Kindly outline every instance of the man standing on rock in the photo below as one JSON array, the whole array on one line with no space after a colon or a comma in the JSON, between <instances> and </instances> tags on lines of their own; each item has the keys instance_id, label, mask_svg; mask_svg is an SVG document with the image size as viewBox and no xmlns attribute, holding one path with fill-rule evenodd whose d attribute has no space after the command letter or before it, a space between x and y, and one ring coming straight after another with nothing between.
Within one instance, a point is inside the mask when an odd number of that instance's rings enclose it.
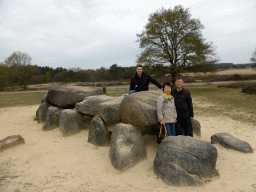
<instances>
[{"instance_id":1,"label":"man standing on rock","mask_svg":"<svg viewBox=\"0 0 256 192\"><path fill-rule=\"evenodd\" d=\"M159 88L161 89L162 87L162 85L155 79L150 75L144 72L143 73L142 65L137 65L136 71L135 75L131 78L129 94L136 93L142 91L148 91L149 82L153 83L154 84Z\"/></svg>"},{"instance_id":2,"label":"man standing on rock","mask_svg":"<svg viewBox=\"0 0 256 192\"><path fill-rule=\"evenodd\" d=\"M193 130L191 121L194 117L192 100L191 97L190 92L183 87L184 83L182 78L180 77L178 77L175 82L176 88L171 90L171 95L174 97L175 101L176 108L177 114L176 133L176 135L182 135L181 128L181 126L184 130L184 135L193 137Z\"/></svg>"}]
</instances>

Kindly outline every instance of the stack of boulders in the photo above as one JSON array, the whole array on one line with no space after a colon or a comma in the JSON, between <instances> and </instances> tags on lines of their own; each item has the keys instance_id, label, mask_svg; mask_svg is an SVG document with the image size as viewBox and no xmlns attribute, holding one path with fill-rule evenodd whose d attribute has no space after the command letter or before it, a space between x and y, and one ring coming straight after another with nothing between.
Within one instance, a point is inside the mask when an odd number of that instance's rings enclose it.
<instances>
[{"instance_id":1,"label":"stack of boulders","mask_svg":"<svg viewBox=\"0 0 256 192\"><path fill-rule=\"evenodd\" d=\"M75 86L60 86L51 88L46 96L42 99L42 103L39 107L36 113L36 120L40 123L44 123L42 128L44 131L53 129L59 127L64 137L78 133L84 126L83 118L92 117L89 130L88 142L98 146L109 145L109 157L112 164L116 169L121 171L126 170L138 163L146 157L146 149L143 139L143 135L147 133L156 133L159 128L159 124L157 118L157 97L162 93L159 91L146 91L119 97L111 97L104 95L103 88ZM205 180L213 177L217 159L217 149L211 144L191 137L181 136L171 136L164 139L159 146L154 162L154 172L162 178L164 182L169 185L182 186L191 186L202 185ZM195 135L201 136L201 127L199 121L193 120L192 124ZM112 132L108 131L107 124L109 123L116 124ZM213 138L214 142L218 142L222 143L222 139Z\"/></svg>"},{"instance_id":2,"label":"stack of boulders","mask_svg":"<svg viewBox=\"0 0 256 192\"><path fill-rule=\"evenodd\" d=\"M112 97L104 95L102 88L75 86L60 86L49 89L48 93L42 100L42 102L36 113L36 120L40 123L44 123L43 130L50 130L59 127L64 137L77 133L83 125L83 119L85 116L94 117L98 116L97 118L93 118L91 123L93 127L97 127L106 123L120 123L120 122L133 125L143 135L158 129L159 125L157 120L156 107L156 102L159 95L159 91L152 91L142 92L135 94L128 95L125 97ZM99 121L105 122L100 124ZM95 123L96 120L99 123Z\"/></svg>"}]
</instances>

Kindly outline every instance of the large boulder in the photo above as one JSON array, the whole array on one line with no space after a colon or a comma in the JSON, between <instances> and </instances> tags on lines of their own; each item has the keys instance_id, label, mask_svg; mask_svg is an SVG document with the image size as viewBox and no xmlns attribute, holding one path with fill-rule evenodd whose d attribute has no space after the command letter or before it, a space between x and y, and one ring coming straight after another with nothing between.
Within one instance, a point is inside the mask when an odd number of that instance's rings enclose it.
<instances>
[{"instance_id":1,"label":"large boulder","mask_svg":"<svg viewBox=\"0 0 256 192\"><path fill-rule=\"evenodd\" d=\"M120 105L120 117L122 122L136 126L140 127L144 127L157 126L158 128L157 107L157 99L158 97L161 93L158 91L143 91L138 93L130 94L124 97Z\"/></svg>"},{"instance_id":2,"label":"large boulder","mask_svg":"<svg viewBox=\"0 0 256 192\"><path fill-rule=\"evenodd\" d=\"M88 128L88 124L89 126L92 119L93 118L86 115L79 113L81 118L81 127L80 125L81 129L87 129Z\"/></svg>"},{"instance_id":3,"label":"large boulder","mask_svg":"<svg viewBox=\"0 0 256 192\"><path fill-rule=\"evenodd\" d=\"M41 104L45 102L46 102L47 94L43 96L41 100Z\"/></svg>"},{"instance_id":4,"label":"large boulder","mask_svg":"<svg viewBox=\"0 0 256 192\"><path fill-rule=\"evenodd\" d=\"M9 136L1 140L0 141L0 151L2 151L9 148L22 144L26 143L25 142L24 138L23 138L19 135L11 135L13 136Z\"/></svg>"},{"instance_id":5,"label":"large boulder","mask_svg":"<svg viewBox=\"0 0 256 192\"><path fill-rule=\"evenodd\" d=\"M42 103L39 107L36 112L36 116L35 120L36 119L38 123L44 123L46 121L47 111L50 106L53 106L49 103L47 102L43 102L45 103Z\"/></svg>"},{"instance_id":6,"label":"large boulder","mask_svg":"<svg viewBox=\"0 0 256 192\"><path fill-rule=\"evenodd\" d=\"M101 103L98 105L98 109L99 115L103 118L105 122L117 122L121 120L120 117L119 112L120 114L120 105L123 98L123 96L119 97L118 97L113 100L112 100L105 102Z\"/></svg>"},{"instance_id":7,"label":"large boulder","mask_svg":"<svg viewBox=\"0 0 256 192\"><path fill-rule=\"evenodd\" d=\"M69 109L64 109L66 110L62 110L61 113L59 122L60 130L62 133L62 134L64 137L69 136L75 134L79 132L81 128L81 117L79 113L75 110Z\"/></svg>"},{"instance_id":8,"label":"large boulder","mask_svg":"<svg viewBox=\"0 0 256 192\"><path fill-rule=\"evenodd\" d=\"M217 133L211 136L211 143L214 144L218 143L222 146L227 148L236 150L241 152L248 153L252 153L253 151L253 150L249 143L245 141L239 139L233 136L229 133Z\"/></svg>"},{"instance_id":9,"label":"large boulder","mask_svg":"<svg viewBox=\"0 0 256 192\"><path fill-rule=\"evenodd\" d=\"M213 172L215 168L217 159L217 149L212 145L204 141L196 140L195 138L187 136L169 136L162 141L158 149L154 162L154 171L157 175L161 177L166 184L176 186L195 186L202 185L204 179L213 178Z\"/></svg>"},{"instance_id":10,"label":"large boulder","mask_svg":"<svg viewBox=\"0 0 256 192\"><path fill-rule=\"evenodd\" d=\"M51 106L51 107L48 108L47 113L46 120L42 128L44 131L49 130L51 130L55 128L59 127L59 117L62 109L60 108Z\"/></svg>"},{"instance_id":11,"label":"large boulder","mask_svg":"<svg viewBox=\"0 0 256 192\"><path fill-rule=\"evenodd\" d=\"M140 162L140 161L146 157L146 150L142 135L140 133L134 126L127 124L120 123L115 126L113 131L112 133L110 146L109 155L110 160L114 168L121 171L126 170Z\"/></svg>"},{"instance_id":12,"label":"large boulder","mask_svg":"<svg viewBox=\"0 0 256 192\"><path fill-rule=\"evenodd\" d=\"M94 95L101 95L104 93L103 92L102 88L91 87L73 86L58 86L49 89L46 100L53 105L63 108L67 108L66 109L70 108L74 108L76 103L83 101L85 97L91 96Z\"/></svg>"},{"instance_id":13,"label":"large boulder","mask_svg":"<svg viewBox=\"0 0 256 192\"><path fill-rule=\"evenodd\" d=\"M110 138L110 134L104 121L101 117L97 115L98 116L93 117L92 121L91 121L89 130L88 141L89 142L97 146L99 145L103 145L107 143L108 142Z\"/></svg>"},{"instance_id":14,"label":"large boulder","mask_svg":"<svg viewBox=\"0 0 256 192\"><path fill-rule=\"evenodd\" d=\"M99 109L98 105L101 103L107 102L108 101L116 99L113 97L108 96L104 95L98 95L96 96L92 96L86 97L83 101L76 104L75 107L76 110L81 113L90 116L94 116L98 115L98 109Z\"/></svg>"}]
</instances>

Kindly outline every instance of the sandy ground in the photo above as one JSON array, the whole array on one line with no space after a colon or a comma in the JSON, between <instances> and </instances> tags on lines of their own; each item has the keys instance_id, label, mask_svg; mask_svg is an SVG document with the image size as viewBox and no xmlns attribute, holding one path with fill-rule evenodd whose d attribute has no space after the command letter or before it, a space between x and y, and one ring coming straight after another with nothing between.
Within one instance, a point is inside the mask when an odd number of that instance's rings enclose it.
<instances>
[{"instance_id":1,"label":"sandy ground","mask_svg":"<svg viewBox=\"0 0 256 192\"><path fill-rule=\"evenodd\" d=\"M147 152L147 158L132 168L124 172L120 172L114 169L108 157L109 147L97 147L87 142L89 122L87 128L83 130L78 134L64 138L61 134L58 128L47 132L42 132L42 125L32 120L38 106L28 106L26 107L20 107L4 108L0 109L0 140L11 135L21 135L25 140L25 144L0 152L0 191L13 192L35 192L73 192L80 191L84 192L89 191L146 191L163 192L172 191L185 192L190 191L195 192L230 191L234 192L251 191L256 191L256 152L250 154L246 154L232 150L226 149L217 144L216 147L218 151L217 169L220 175L204 185L199 187L175 187L167 185L153 173L153 162L158 146L156 142L156 136L146 135L144 136ZM195 136L195 138L209 142L212 134L222 132L228 132L237 137L250 143L254 151L256 147L256 128L248 124L243 124L237 121L223 117L207 117L195 115L195 119L199 121L202 127L202 138Z\"/></svg>"}]
</instances>

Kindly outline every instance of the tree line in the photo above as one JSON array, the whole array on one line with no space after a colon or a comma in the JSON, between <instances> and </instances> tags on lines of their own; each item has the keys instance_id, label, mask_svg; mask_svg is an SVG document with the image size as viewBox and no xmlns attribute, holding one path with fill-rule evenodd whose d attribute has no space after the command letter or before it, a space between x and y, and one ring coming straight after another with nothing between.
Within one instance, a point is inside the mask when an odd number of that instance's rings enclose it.
<instances>
[{"instance_id":1,"label":"tree line","mask_svg":"<svg viewBox=\"0 0 256 192\"><path fill-rule=\"evenodd\" d=\"M90 69L72 68L68 69L60 67L55 69L51 67L45 66L32 65L32 59L27 53L23 53L19 51L16 51L3 62L0 62L0 90L7 86L23 86L24 89L26 89L28 85L35 84L40 84L54 82L88 82L111 81L126 80L131 78L135 74L136 66L126 67L122 67L115 64L112 65L108 68L102 67L99 69L94 70ZM143 67L144 71L153 75L156 77L159 77L168 73L168 67L160 64L156 65L147 66Z\"/></svg>"},{"instance_id":2,"label":"tree line","mask_svg":"<svg viewBox=\"0 0 256 192\"><path fill-rule=\"evenodd\" d=\"M118 80L129 79L135 73L136 67L121 67L114 63L109 69L104 67L95 70L89 69L86 70L78 68L72 68L68 69L60 67L53 69L52 67L44 66L32 65L31 63L32 59L27 53L23 53L19 51L15 51L12 55L5 59L5 61L0 63L0 85L1 89L7 86L22 86L25 90L29 84L38 84L54 82L92 82Z\"/></svg>"},{"instance_id":3,"label":"tree line","mask_svg":"<svg viewBox=\"0 0 256 192\"><path fill-rule=\"evenodd\" d=\"M135 74L136 68L135 66L127 67L122 67L115 64L112 65L108 68L102 67L99 69L94 70L90 69L72 68L68 69L60 67L55 69L51 67L45 66L32 65L32 59L29 54L16 51L3 62L0 62L0 90L7 86L23 86L24 90L26 89L28 85L35 84L40 84L54 82L88 82L111 81L126 80L131 78L131 76ZM166 74L168 67L160 65L155 65L151 66L145 66L144 71L156 76L160 76Z\"/></svg>"}]
</instances>

